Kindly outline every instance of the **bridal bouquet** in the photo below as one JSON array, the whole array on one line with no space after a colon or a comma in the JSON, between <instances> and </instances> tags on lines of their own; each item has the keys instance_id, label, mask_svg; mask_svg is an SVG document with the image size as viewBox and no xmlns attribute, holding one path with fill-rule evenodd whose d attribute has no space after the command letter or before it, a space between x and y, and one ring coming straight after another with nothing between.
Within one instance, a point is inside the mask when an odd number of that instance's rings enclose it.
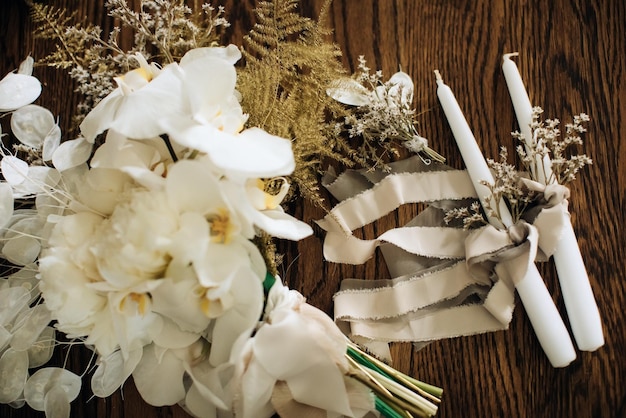
<instances>
[{"instance_id":1,"label":"bridal bouquet","mask_svg":"<svg viewBox=\"0 0 626 418\"><path fill-rule=\"evenodd\" d=\"M318 169L310 157L331 157L347 163L366 156L350 158L348 142L312 116L346 112L325 90L339 65L321 66L315 59L337 57L335 48L326 43L321 54L306 54L298 64L310 70L295 74L295 66L279 57L273 38L297 62L309 39L287 40L295 33L323 36L322 25L296 15L294 1L260 3L259 26L247 39L246 63L241 67L242 51L234 45L219 46L216 29L227 25L223 10L205 5L194 12L178 0L142 0L140 13L132 10L121 0L108 0L109 13L135 32L134 49L124 52L117 43L118 27L104 40L98 27L70 25L71 16L46 6L33 5L33 17L41 26L41 36L60 40L57 50L43 61L71 72L84 99L76 113L79 134L65 140L52 112L34 103L42 91L30 57L0 82L0 112L10 116L10 132L17 145L2 149L0 193L1 255L9 263L0 286L0 402L45 411L47 417L69 417L71 403L82 388L82 378L65 368L46 366L57 344L82 344L95 354L89 389L98 397L108 397L132 377L144 401L155 406L179 404L196 417L268 417L277 412L282 416L426 416L435 415L441 391L398 372L365 353L345 337L327 315L307 303L301 294L284 286L277 275L273 238L299 240L312 233L311 227L285 212L280 204L296 194L321 202L313 182ZM269 30L282 34L280 38L265 37ZM285 22L271 13L281 13L291 18Z\"/></svg>"}]
</instances>

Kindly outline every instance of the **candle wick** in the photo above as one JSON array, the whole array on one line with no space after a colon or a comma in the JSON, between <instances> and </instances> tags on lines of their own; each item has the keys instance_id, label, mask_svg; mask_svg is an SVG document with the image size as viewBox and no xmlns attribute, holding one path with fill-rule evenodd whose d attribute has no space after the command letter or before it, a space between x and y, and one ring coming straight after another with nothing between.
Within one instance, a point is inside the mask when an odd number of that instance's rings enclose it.
<instances>
[{"instance_id":1,"label":"candle wick","mask_svg":"<svg viewBox=\"0 0 626 418\"><path fill-rule=\"evenodd\" d=\"M438 69L435 69L434 72L436 76L436 79L438 84L443 83L443 80L441 74Z\"/></svg>"},{"instance_id":2,"label":"candle wick","mask_svg":"<svg viewBox=\"0 0 626 418\"><path fill-rule=\"evenodd\" d=\"M519 56L519 52L511 52L513 53L508 53L503 55L503 62L504 60L508 60L511 58L509 57Z\"/></svg>"}]
</instances>

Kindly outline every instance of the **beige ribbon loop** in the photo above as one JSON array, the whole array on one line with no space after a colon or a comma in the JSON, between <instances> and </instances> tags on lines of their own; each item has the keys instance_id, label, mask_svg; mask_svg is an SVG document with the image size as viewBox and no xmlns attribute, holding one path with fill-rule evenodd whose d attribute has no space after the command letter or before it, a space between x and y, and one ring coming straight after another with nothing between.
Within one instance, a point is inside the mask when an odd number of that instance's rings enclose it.
<instances>
[{"instance_id":1,"label":"beige ribbon loop","mask_svg":"<svg viewBox=\"0 0 626 418\"><path fill-rule=\"evenodd\" d=\"M569 222L568 199L570 195L570 190L565 186L555 183L551 183L547 185L525 178L520 179L527 188L540 194L539 203L537 206L527 211L524 215L524 220L534 225L539 231L539 238L538 245L540 250L537 256L537 261L546 261L556 250L557 245L563 233L563 229L567 222Z\"/></svg>"},{"instance_id":2,"label":"beige ribbon loop","mask_svg":"<svg viewBox=\"0 0 626 418\"><path fill-rule=\"evenodd\" d=\"M546 185L528 178L520 178L521 182L530 190L541 194L542 196L541 200L543 205L552 206L559 205L564 201L569 199L570 195L570 191L568 187L557 183L550 183Z\"/></svg>"},{"instance_id":3,"label":"beige ribbon loop","mask_svg":"<svg viewBox=\"0 0 626 418\"><path fill-rule=\"evenodd\" d=\"M466 171L455 170L439 165L425 168L409 161L401 167L394 167L392 173L349 171L337 177L332 172L326 179L327 186L333 195L343 200L318 224L327 231L324 247L324 255L329 261L358 264L364 263L380 246L393 280L371 280L345 279L334 300L335 319L340 329L367 346L372 351L386 358L390 352L384 343L392 341L410 341L419 345L437 339L506 329L511 319L514 303L513 287L493 276L495 260L488 258L506 247L511 257L515 246L506 231L501 234L496 230L485 232L486 244L474 249L474 256L479 257L487 253L486 261L474 264L473 271L484 270L479 274L471 274L465 261L467 247L466 243L475 233L447 225L443 221L446 210L468 205L467 199L476 199L475 191ZM428 207L407 225L387 231L372 240L362 240L352 235L352 231L368 224L394 210L403 203L429 203ZM521 239L527 235L520 226ZM495 232L497 240L489 236Z\"/></svg>"},{"instance_id":4,"label":"beige ribbon loop","mask_svg":"<svg viewBox=\"0 0 626 418\"><path fill-rule=\"evenodd\" d=\"M506 261L514 267L506 270L511 272L510 276L504 270L498 271L500 277L509 280L514 284L519 283L525 276L530 264L534 262L537 254L539 234L536 227L523 221L519 221L506 231L498 229L490 225L484 227L470 234L465 242L467 265L471 275L485 280L491 277L496 264Z\"/></svg>"},{"instance_id":5,"label":"beige ribbon loop","mask_svg":"<svg viewBox=\"0 0 626 418\"><path fill-rule=\"evenodd\" d=\"M360 240L352 235L352 231L368 224L396 209L403 204L439 201L450 199L459 200L476 196L467 172L458 170L437 171L413 173L407 172L388 175L372 187L340 203L327 215L316 223L328 233L324 243L324 256L328 261L355 264L362 264L372 256L377 246L385 242L392 243L412 253L431 257L448 258L456 258L463 257L462 246L458 245L464 238L467 232L452 228L431 228L427 227L401 228L388 231L374 240ZM354 171L344 178L340 176L333 184L349 183L352 178L356 188L362 188L363 182L354 178ZM340 195L351 195L348 191L343 190ZM340 188L346 189L345 184Z\"/></svg>"}]
</instances>

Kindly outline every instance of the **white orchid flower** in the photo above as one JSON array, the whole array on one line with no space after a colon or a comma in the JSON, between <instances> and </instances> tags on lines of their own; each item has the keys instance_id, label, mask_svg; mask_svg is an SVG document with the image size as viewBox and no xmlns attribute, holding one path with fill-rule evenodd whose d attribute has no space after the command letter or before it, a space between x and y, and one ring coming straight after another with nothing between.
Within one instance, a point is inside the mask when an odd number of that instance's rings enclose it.
<instances>
[{"instance_id":1,"label":"white orchid flower","mask_svg":"<svg viewBox=\"0 0 626 418\"><path fill-rule=\"evenodd\" d=\"M285 382L295 401L328 411L329 416L355 416L355 412L350 404L344 373L347 367L345 338L326 314L305 303L304 297L296 291L290 290L277 281L270 290L265 311L264 320L252 338L245 342L238 364L235 380L238 385L236 397L241 401L235 404L237 416L245 417L272 416L271 396L278 382ZM313 386L316 390L310 391Z\"/></svg>"},{"instance_id":2,"label":"white orchid flower","mask_svg":"<svg viewBox=\"0 0 626 418\"><path fill-rule=\"evenodd\" d=\"M129 138L138 139L152 138L165 133L163 122L172 119L183 119L190 116L189 100L185 96L194 86L185 86L184 82L186 66L194 66L195 59L223 62L232 68L233 58L239 58L240 54L235 46L206 48L188 53L189 57L185 56L180 63L170 63L160 70L155 63L149 64L141 54L136 55L140 67L115 79L119 87L101 101L86 117L80 126L82 134L92 143L97 135L108 129L113 129ZM213 92L212 97L224 98L220 95L224 92L221 87L224 77L222 68L213 68L204 66L203 80L212 80L195 87L202 89L206 83L219 90Z\"/></svg>"}]
</instances>

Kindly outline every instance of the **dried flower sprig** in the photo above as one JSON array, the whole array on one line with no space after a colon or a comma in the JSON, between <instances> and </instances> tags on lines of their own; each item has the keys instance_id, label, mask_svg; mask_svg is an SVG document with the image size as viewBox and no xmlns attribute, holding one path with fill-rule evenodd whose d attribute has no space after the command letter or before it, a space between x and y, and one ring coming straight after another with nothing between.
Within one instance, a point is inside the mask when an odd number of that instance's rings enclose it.
<instances>
[{"instance_id":1,"label":"dried flower sprig","mask_svg":"<svg viewBox=\"0 0 626 418\"><path fill-rule=\"evenodd\" d=\"M490 193L485 200L485 210L487 214L501 220L498 208L503 200L510 210L514 222L519 221L527 210L537 204L538 193L528 188L521 179L525 177L536 181L540 178L545 178L547 184L554 183L564 185L574 180L577 174L583 167L593 162L586 154L567 155L566 151L571 145L582 145L582 134L587 130L582 124L590 120L589 116L583 113L574 116L571 123L566 124L565 136L561 136L559 119L548 119L541 121L540 116L544 111L539 107L533 107L531 130L533 134L532 141L525 143L523 133L513 131L512 136L523 144L516 147L517 154L527 173L521 173L512 165L507 162L508 155L507 148L501 147L499 162L487 158L487 163L494 173L495 183L480 182L489 189ZM447 223L457 219L462 220L465 229L487 221L481 219L480 208L477 204L473 207L456 208L446 212L445 219ZM550 161L549 170L545 168L546 161Z\"/></svg>"},{"instance_id":2,"label":"dried flower sprig","mask_svg":"<svg viewBox=\"0 0 626 418\"><path fill-rule=\"evenodd\" d=\"M201 5L203 13L193 13L192 9L185 5L183 0L141 0L139 13L134 11L122 0L110 0L105 3L111 16L119 19L123 27L131 28L135 32L134 45L128 50L124 50L117 41L122 27L116 27L105 37L100 27L93 25L84 26L76 22L76 15L50 6L33 3L31 9L31 17L38 26L38 37L56 41L55 51L40 61L55 68L68 69L71 77L76 80L77 90L85 98L79 103L74 122L77 126L84 116L115 88L114 77L139 66L134 54L139 53L148 58L154 53L167 63L181 57L188 51L195 48L215 45L219 38L218 30L229 26L222 7L215 8L208 4Z\"/></svg>"},{"instance_id":3,"label":"dried flower sprig","mask_svg":"<svg viewBox=\"0 0 626 418\"><path fill-rule=\"evenodd\" d=\"M564 185L576 179L576 174L585 166L593 163L586 154L572 155L567 156L566 151L571 145L582 145L582 134L587 131L583 124L591 119L584 113L574 116L572 123L566 124L565 136L562 138L559 126L561 122L557 119L547 119L543 122L539 119L543 111L540 107L533 107L531 130L534 136L527 146L518 145L516 149L522 163L531 174L542 170L547 183L555 182ZM551 159L550 168L552 172L547 174L543 163L547 156ZM524 136L519 132L513 132L512 136L524 144Z\"/></svg>"},{"instance_id":4,"label":"dried flower sprig","mask_svg":"<svg viewBox=\"0 0 626 418\"><path fill-rule=\"evenodd\" d=\"M382 71L371 73L364 57L360 55L357 75L353 78L337 80L329 90L329 94L341 103L354 106L344 120L335 124L335 131L339 133L346 132L350 138L362 138L359 152L365 157L372 168L380 166L384 169L389 170L385 160L385 155L400 156L396 147L398 143L413 152L421 156L425 163L430 164L432 160L444 162L445 158L427 146L429 142L419 134L416 127L417 123L415 119L416 111L412 108L413 94L413 84L409 76L403 72L397 73L384 83Z\"/></svg>"},{"instance_id":5,"label":"dried flower sprig","mask_svg":"<svg viewBox=\"0 0 626 418\"><path fill-rule=\"evenodd\" d=\"M456 220L461 220L462 222L463 229L470 229L476 226L482 226L488 224L481 210L481 206L479 201L475 201L470 205L451 209L446 211L444 217L444 223L449 224Z\"/></svg>"},{"instance_id":6,"label":"dried flower sprig","mask_svg":"<svg viewBox=\"0 0 626 418\"><path fill-rule=\"evenodd\" d=\"M485 181L480 182L490 190L490 198L485 200L485 210L488 216L492 216L500 220L502 219L500 212L501 202L505 202L510 210L514 223L521 219L524 212L536 198L536 193L526 188L520 180L522 175L513 165L507 162L508 152L505 147L501 147L500 152L500 160L498 161L488 158L487 163L490 168L494 173L495 184Z\"/></svg>"}]
</instances>

